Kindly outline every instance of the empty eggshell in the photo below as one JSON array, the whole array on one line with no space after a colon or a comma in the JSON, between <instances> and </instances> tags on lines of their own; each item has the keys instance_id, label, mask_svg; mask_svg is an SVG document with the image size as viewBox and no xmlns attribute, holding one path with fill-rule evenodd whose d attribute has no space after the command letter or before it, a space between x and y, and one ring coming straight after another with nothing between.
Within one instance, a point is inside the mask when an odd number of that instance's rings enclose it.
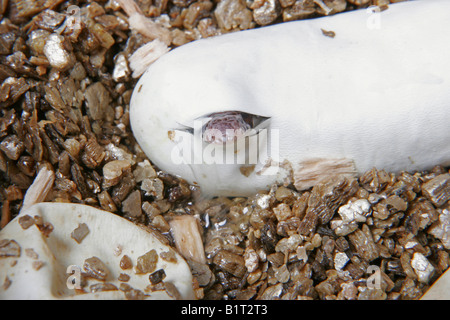
<instances>
[{"instance_id":1,"label":"empty eggshell","mask_svg":"<svg viewBox=\"0 0 450 320\"><path fill-rule=\"evenodd\" d=\"M171 299L175 296L184 299L195 299L192 283L192 276L188 265L179 254L174 253L175 258L170 261L161 258L165 252L174 251L168 245L164 244L147 231L120 216L85 205L62 203L38 203L23 211L0 232L0 299L125 299L130 288L139 293L141 298L150 299ZM164 282L170 290L152 291L148 289L150 273L137 273L135 268L124 270L120 267L120 262L124 255L128 256L134 266L147 252L152 252L154 271L163 269L165 274ZM92 276L76 279L76 270ZM83 285L76 291L76 284ZM76 236L81 227L83 232Z\"/></svg>"}]
</instances>

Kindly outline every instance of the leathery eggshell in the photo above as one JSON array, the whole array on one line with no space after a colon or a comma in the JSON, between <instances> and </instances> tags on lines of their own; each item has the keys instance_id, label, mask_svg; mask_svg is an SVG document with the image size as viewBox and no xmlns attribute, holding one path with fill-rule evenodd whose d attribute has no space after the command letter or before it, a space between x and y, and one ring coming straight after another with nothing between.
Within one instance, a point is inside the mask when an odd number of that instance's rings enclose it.
<instances>
[{"instance_id":1,"label":"leathery eggshell","mask_svg":"<svg viewBox=\"0 0 450 320\"><path fill-rule=\"evenodd\" d=\"M125 299L125 293L119 289L121 282L117 279L121 273L129 274L130 279L125 283L134 289L140 290L146 299L173 299L165 290L149 292L144 290L150 285L149 273L138 274L136 271L137 259L152 250L159 256L154 270L163 269L165 274L164 283L170 282L177 290L181 299L195 299L192 284L192 276L188 265L180 255L174 252L174 259L167 261L161 258L161 253L171 251L170 247L162 243L148 232L127 220L114 214L81 204L55 203L38 203L23 211L0 232L0 243L10 243L9 256L0 256L0 299ZM83 278L87 282L85 288L86 293L81 294L69 286L67 280L77 268L84 273L84 261L93 257L98 258L106 267L107 271L102 280ZM41 220L46 226L50 226L47 237L34 223L24 223L27 219L19 220L23 217ZM115 286L118 290L90 292L90 285L109 283ZM81 224L86 224L88 232L76 241L70 234ZM132 267L123 271L119 263L125 254L131 259ZM67 273L69 267L73 268Z\"/></svg>"},{"instance_id":2,"label":"leathery eggshell","mask_svg":"<svg viewBox=\"0 0 450 320\"><path fill-rule=\"evenodd\" d=\"M449 89L450 77L450 34L447 29L450 18L450 2L443 0L409 1L390 5L388 9L380 12L369 8L321 18L286 23L199 40L177 48L162 57L149 67L136 86L131 101L130 117L133 133L145 153L160 169L182 177L191 183L199 184L204 193L212 195L237 196L250 195L273 184L292 179L297 189L307 189L324 176L334 173L360 174L374 167L392 172L430 169L434 165L450 163L450 93ZM237 111L269 118L267 140L262 139L263 147L258 147L259 161L255 165L208 163L201 156L202 150L183 149L180 141L192 143L202 139L179 128L193 127L194 120L212 113L224 111ZM176 156L192 152L198 161L192 161L190 156L181 162ZM249 149L238 147L234 152L238 155ZM210 151L220 147L202 145ZM271 166L279 171L265 170Z\"/></svg>"}]
</instances>

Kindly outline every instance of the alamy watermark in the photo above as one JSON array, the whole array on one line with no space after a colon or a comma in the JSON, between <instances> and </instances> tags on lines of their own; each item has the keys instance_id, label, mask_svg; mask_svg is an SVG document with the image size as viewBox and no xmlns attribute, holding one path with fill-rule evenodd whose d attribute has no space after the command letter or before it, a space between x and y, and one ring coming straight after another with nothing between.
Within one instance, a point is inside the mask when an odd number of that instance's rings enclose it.
<instances>
[{"instance_id":1,"label":"alamy watermark","mask_svg":"<svg viewBox=\"0 0 450 320\"><path fill-rule=\"evenodd\" d=\"M376 289L380 290L381 288L381 271L379 267L375 265L371 265L367 268L366 273L370 274L366 281L366 287L369 289Z\"/></svg>"},{"instance_id":2,"label":"alamy watermark","mask_svg":"<svg viewBox=\"0 0 450 320\"><path fill-rule=\"evenodd\" d=\"M193 133L174 131L172 133L171 139L175 144L171 152L171 159L174 164L205 164L209 165L216 164L234 164L251 165L264 164L270 158L273 163L278 163L280 158L280 135L278 129L251 129L244 131L237 129L227 129L223 132L217 129L210 129L204 130L203 122L199 120L194 122ZM219 143L211 142L215 138Z\"/></svg>"},{"instance_id":3,"label":"alamy watermark","mask_svg":"<svg viewBox=\"0 0 450 320\"><path fill-rule=\"evenodd\" d=\"M69 265L66 270L66 273L70 275L66 280L66 284L67 288L72 290L76 289L78 290L82 288L81 283L81 269L79 266L75 265Z\"/></svg>"},{"instance_id":4,"label":"alamy watermark","mask_svg":"<svg viewBox=\"0 0 450 320\"><path fill-rule=\"evenodd\" d=\"M369 6L366 10L366 12L369 16L366 21L366 25L368 29L373 30L377 30L381 29L381 13L382 9L378 6L372 5L373 6Z\"/></svg>"}]
</instances>

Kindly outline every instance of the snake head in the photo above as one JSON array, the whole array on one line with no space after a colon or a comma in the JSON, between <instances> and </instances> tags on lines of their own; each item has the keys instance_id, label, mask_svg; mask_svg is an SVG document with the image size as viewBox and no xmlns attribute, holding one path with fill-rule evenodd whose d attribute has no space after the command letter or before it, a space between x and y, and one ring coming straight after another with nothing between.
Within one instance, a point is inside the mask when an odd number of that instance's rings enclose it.
<instances>
[{"instance_id":1,"label":"snake head","mask_svg":"<svg viewBox=\"0 0 450 320\"><path fill-rule=\"evenodd\" d=\"M194 124L197 121L201 122L201 131L202 141L215 144L225 144L236 140L241 137L250 136L256 134L257 130L267 128L269 124L270 117L262 116L239 111L225 111L221 112L216 112L204 115L199 117L194 120ZM176 130L188 132L193 134L197 126L188 126L182 125Z\"/></svg>"}]
</instances>

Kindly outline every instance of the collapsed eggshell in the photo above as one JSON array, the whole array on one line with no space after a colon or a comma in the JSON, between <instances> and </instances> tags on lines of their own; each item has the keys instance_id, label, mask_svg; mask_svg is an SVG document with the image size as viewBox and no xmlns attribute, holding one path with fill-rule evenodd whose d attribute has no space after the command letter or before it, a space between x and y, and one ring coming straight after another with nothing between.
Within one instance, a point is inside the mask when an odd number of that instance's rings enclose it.
<instances>
[{"instance_id":1,"label":"collapsed eggshell","mask_svg":"<svg viewBox=\"0 0 450 320\"><path fill-rule=\"evenodd\" d=\"M198 183L205 194L235 196L250 195L275 183L281 183L293 173L294 183L298 189L307 189L323 177L333 173L360 174L374 167L392 172L424 170L439 164L450 165L450 108L450 93L448 85L450 81L450 34L447 29L450 16L450 2L444 0L405 1L391 5L386 11L377 12L373 9L364 9L322 18L292 22L204 39L176 48L151 65L135 87L130 106L130 122L134 135L145 153L160 169L182 177L192 183ZM231 164L207 164L201 153L218 151L219 146L201 145L201 138L179 129L193 126L194 120L212 112L239 111L270 118L268 137L258 149L260 160L252 170L236 161ZM184 141L193 146L184 153L192 153L196 160L181 162L179 156ZM276 172L264 171L272 159L274 164L287 163ZM244 155L248 148L235 149L235 155ZM195 149L194 144L200 142L201 150ZM277 142L277 147L271 156L270 151Z\"/></svg>"},{"instance_id":2,"label":"collapsed eggshell","mask_svg":"<svg viewBox=\"0 0 450 320\"><path fill-rule=\"evenodd\" d=\"M85 260L92 257L97 257L107 266L108 274L104 282L113 284L119 289L121 282L117 280L121 273L129 274L130 280L124 283L148 295L146 299L173 299L164 290L151 292L144 291L149 284L149 274L136 274L135 268L137 258L154 249L158 255L156 270L163 269L166 275L163 281L172 283L178 290L182 299L195 299L192 284L192 276L188 265L180 255L175 252L176 262L170 262L161 258L160 254L171 250L169 246L162 243L148 232L127 220L111 213L80 204L56 203L38 203L23 211L0 232L0 240L14 240L20 247L20 256L0 257L0 300L9 299L125 299L124 291L118 290L89 293L89 285L103 282L92 278L87 279L86 293L80 294L67 286L67 279L71 274L67 273L68 267L73 266L84 272L83 265ZM25 229L20 225L19 218L40 216L44 223L50 223L53 227L47 238L34 223ZM74 230L85 223L89 231L78 243L71 235ZM130 256L134 268L126 270L120 269L120 260L125 255Z\"/></svg>"}]
</instances>

